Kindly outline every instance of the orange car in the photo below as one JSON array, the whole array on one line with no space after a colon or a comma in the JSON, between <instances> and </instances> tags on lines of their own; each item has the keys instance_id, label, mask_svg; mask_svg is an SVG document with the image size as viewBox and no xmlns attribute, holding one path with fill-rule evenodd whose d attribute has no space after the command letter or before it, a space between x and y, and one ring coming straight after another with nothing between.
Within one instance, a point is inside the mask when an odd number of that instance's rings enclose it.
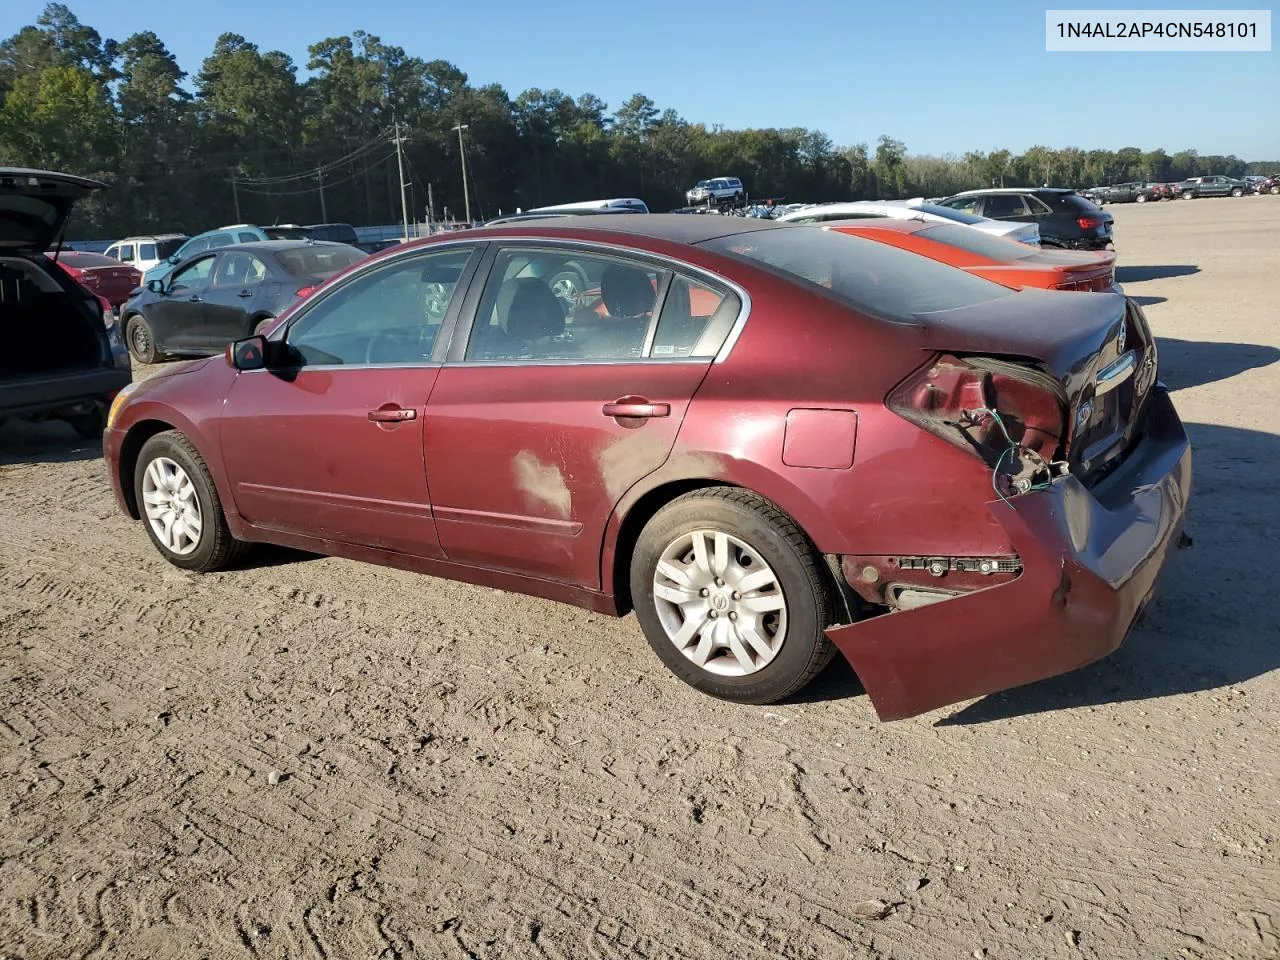
<instances>
[{"instance_id":1,"label":"orange car","mask_svg":"<svg viewBox=\"0 0 1280 960\"><path fill-rule=\"evenodd\" d=\"M1121 292L1115 281L1115 251L1088 252L1038 248L982 233L963 225L878 218L831 222L821 225L825 229L875 240L960 268L994 282L1016 289L1027 287L1094 292Z\"/></svg>"}]
</instances>

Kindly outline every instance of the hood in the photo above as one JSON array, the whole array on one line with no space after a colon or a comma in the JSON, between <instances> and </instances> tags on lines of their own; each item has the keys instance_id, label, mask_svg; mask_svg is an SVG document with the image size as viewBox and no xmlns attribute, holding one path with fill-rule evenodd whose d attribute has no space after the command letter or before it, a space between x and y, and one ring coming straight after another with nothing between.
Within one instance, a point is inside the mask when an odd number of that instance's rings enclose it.
<instances>
[{"instance_id":1,"label":"hood","mask_svg":"<svg viewBox=\"0 0 1280 960\"><path fill-rule=\"evenodd\" d=\"M68 174L19 168L0 168L0 250L43 251L55 246L77 201L106 186L100 182Z\"/></svg>"}]
</instances>

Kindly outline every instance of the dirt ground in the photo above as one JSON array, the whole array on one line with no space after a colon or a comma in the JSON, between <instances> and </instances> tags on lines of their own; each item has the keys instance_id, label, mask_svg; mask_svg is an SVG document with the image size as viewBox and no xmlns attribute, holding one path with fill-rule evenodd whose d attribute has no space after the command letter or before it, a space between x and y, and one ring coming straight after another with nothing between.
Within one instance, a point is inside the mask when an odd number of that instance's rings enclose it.
<instances>
[{"instance_id":1,"label":"dirt ground","mask_svg":"<svg viewBox=\"0 0 1280 960\"><path fill-rule=\"evenodd\" d=\"M646 647L633 618L617 621L563 606L345 561L262 550L242 570L200 577L172 569L113 505L98 447L59 425L9 425L0 436L0 957L563 958L1255 958L1280 956L1280 565L1271 561L1280 513L1276 280L1280 275L1280 197L1113 206L1125 289L1143 300L1160 342L1162 371L1195 443L1194 549L1177 554L1144 626L1110 659L1067 676L897 724L880 725L847 666L837 661L800 702L765 708L736 707L695 693L670 676ZM872 898L888 904L886 917L867 918Z\"/></svg>"}]
</instances>

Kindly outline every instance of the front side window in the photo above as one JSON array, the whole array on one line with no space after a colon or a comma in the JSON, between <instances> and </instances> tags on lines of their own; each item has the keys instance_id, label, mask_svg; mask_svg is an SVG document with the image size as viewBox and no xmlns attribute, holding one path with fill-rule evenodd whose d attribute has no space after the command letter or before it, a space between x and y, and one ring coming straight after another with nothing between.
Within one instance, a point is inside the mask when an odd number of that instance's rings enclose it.
<instances>
[{"instance_id":1,"label":"front side window","mask_svg":"<svg viewBox=\"0 0 1280 960\"><path fill-rule=\"evenodd\" d=\"M416 364L428 363L459 282L474 249L453 247L448 250L402 259L351 279L321 299L292 323L286 337L295 361L303 365Z\"/></svg>"},{"instance_id":2,"label":"front side window","mask_svg":"<svg viewBox=\"0 0 1280 960\"><path fill-rule=\"evenodd\" d=\"M233 252L220 255L214 275L213 285L220 287L245 287L262 282L266 277L266 267L261 261L249 254L241 252Z\"/></svg>"},{"instance_id":3,"label":"front side window","mask_svg":"<svg viewBox=\"0 0 1280 960\"><path fill-rule=\"evenodd\" d=\"M170 293L175 293L190 288L204 286L209 281L215 262L215 257L209 256L189 265L173 274L169 289Z\"/></svg>"},{"instance_id":4,"label":"front side window","mask_svg":"<svg viewBox=\"0 0 1280 960\"><path fill-rule=\"evenodd\" d=\"M642 358L658 302L668 278L667 272L657 267L615 257L545 249L503 250L496 258L475 317L465 356L470 361L548 360L622 360Z\"/></svg>"},{"instance_id":5,"label":"front side window","mask_svg":"<svg viewBox=\"0 0 1280 960\"><path fill-rule=\"evenodd\" d=\"M210 248L217 248L231 245L233 241L231 234L225 233L219 233L212 236L209 242Z\"/></svg>"},{"instance_id":6,"label":"front side window","mask_svg":"<svg viewBox=\"0 0 1280 960\"><path fill-rule=\"evenodd\" d=\"M207 237L201 237L193 240L179 251L179 258L183 259L208 250L211 246L211 238Z\"/></svg>"},{"instance_id":7,"label":"front side window","mask_svg":"<svg viewBox=\"0 0 1280 960\"><path fill-rule=\"evenodd\" d=\"M131 263L135 260L133 244L123 244L118 249L118 259L122 262L127 263Z\"/></svg>"},{"instance_id":8,"label":"front side window","mask_svg":"<svg viewBox=\"0 0 1280 960\"><path fill-rule=\"evenodd\" d=\"M977 215L977 209L982 198L979 196L960 198L947 202L945 206L968 214Z\"/></svg>"}]
</instances>

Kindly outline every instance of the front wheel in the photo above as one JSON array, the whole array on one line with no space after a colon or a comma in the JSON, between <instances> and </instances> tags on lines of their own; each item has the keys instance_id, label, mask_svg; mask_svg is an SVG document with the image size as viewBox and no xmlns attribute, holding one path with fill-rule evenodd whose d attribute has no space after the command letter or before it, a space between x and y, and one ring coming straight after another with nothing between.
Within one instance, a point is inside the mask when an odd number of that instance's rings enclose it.
<instances>
[{"instance_id":1,"label":"front wheel","mask_svg":"<svg viewBox=\"0 0 1280 960\"><path fill-rule=\"evenodd\" d=\"M253 336L259 336L264 335L265 331L274 323L275 317L264 317L257 322L253 329Z\"/></svg>"},{"instance_id":2,"label":"front wheel","mask_svg":"<svg viewBox=\"0 0 1280 960\"><path fill-rule=\"evenodd\" d=\"M785 699L803 687L830 661L835 649L823 630L834 622L834 597L823 562L804 533L771 503L739 488L721 487L695 491L672 501L652 518L641 533L631 561L630 586L636 614L650 646L667 667L684 682L710 695L740 703L763 704Z\"/></svg>"},{"instance_id":3,"label":"front wheel","mask_svg":"<svg viewBox=\"0 0 1280 960\"><path fill-rule=\"evenodd\" d=\"M191 442L179 431L165 431L152 437L143 445L135 468L134 489L137 504L150 538L163 557L176 567L197 572L210 572L227 566L246 549L247 545L233 538L228 527L213 480L203 459Z\"/></svg>"},{"instance_id":4,"label":"front wheel","mask_svg":"<svg viewBox=\"0 0 1280 960\"><path fill-rule=\"evenodd\" d=\"M1187 190L1182 192L1182 199L1189 200L1194 198L1194 194L1193 191Z\"/></svg>"},{"instance_id":5,"label":"front wheel","mask_svg":"<svg viewBox=\"0 0 1280 960\"><path fill-rule=\"evenodd\" d=\"M156 363L160 356L158 352L153 332L149 324L141 314L134 314L129 319L126 326L126 342L130 353L137 362L148 365Z\"/></svg>"},{"instance_id":6,"label":"front wheel","mask_svg":"<svg viewBox=\"0 0 1280 960\"><path fill-rule=\"evenodd\" d=\"M1135 199L1137 203L1143 203L1147 202L1148 197L1143 194L1139 194Z\"/></svg>"}]
</instances>

